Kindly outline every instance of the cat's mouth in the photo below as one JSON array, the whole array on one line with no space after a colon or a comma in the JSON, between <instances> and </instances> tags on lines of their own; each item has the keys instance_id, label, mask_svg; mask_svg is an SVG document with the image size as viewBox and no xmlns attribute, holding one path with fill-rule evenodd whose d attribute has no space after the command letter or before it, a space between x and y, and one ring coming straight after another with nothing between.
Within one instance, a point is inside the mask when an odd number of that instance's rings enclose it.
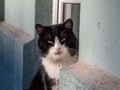
<instances>
[{"instance_id":1,"label":"cat's mouth","mask_svg":"<svg viewBox=\"0 0 120 90\"><path fill-rule=\"evenodd\" d=\"M60 52L56 52L53 54L57 55L61 55L63 53L59 51Z\"/></svg>"}]
</instances>

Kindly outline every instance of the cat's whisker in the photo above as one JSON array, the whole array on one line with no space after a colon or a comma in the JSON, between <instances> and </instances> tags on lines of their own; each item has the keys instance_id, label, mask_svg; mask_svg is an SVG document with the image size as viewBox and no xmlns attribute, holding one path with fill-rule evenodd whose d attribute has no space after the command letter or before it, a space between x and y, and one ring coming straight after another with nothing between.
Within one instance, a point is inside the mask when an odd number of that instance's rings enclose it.
<instances>
[{"instance_id":1,"label":"cat's whisker","mask_svg":"<svg viewBox=\"0 0 120 90\"><path fill-rule=\"evenodd\" d=\"M35 68L35 74L36 72L40 66L40 60L41 62L40 58L36 63ZM43 56L47 55L48 52L44 52L46 53L42 53L41 56Z\"/></svg>"},{"instance_id":2,"label":"cat's whisker","mask_svg":"<svg viewBox=\"0 0 120 90\"><path fill-rule=\"evenodd\" d=\"M50 34L48 33L45 34L48 35L49 38L52 38Z\"/></svg>"},{"instance_id":3,"label":"cat's whisker","mask_svg":"<svg viewBox=\"0 0 120 90\"><path fill-rule=\"evenodd\" d=\"M48 52L44 52L46 53L42 53L41 56L43 56L47 55Z\"/></svg>"},{"instance_id":4,"label":"cat's whisker","mask_svg":"<svg viewBox=\"0 0 120 90\"><path fill-rule=\"evenodd\" d=\"M68 48L68 49L75 50L77 49L72 48Z\"/></svg>"},{"instance_id":5,"label":"cat's whisker","mask_svg":"<svg viewBox=\"0 0 120 90\"><path fill-rule=\"evenodd\" d=\"M59 35L62 36L63 35L66 30L65 30Z\"/></svg>"},{"instance_id":6,"label":"cat's whisker","mask_svg":"<svg viewBox=\"0 0 120 90\"><path fill-rule=\"evenodd\" d=\"M77 50L72 48L67 48L71 51L73 51L77 52Z\"/></svg>"},{"instance_id":7,"label":"cat's whisker","mask_svg":"<svg viewBox=\"0 0 120 90\"><path fill-rule=\"evenodd\" d=\"M47 45L46 47L42 42L41 45L46 49L47 49Z\"/></svg>"},{"instance_id":8,"label":"cat's whisker","mask_svg":"<svg viewBox=\"0 0 120 90\"><path fill-rule=\"evenodd\" d=\"M35 74L37 72L39 67L37 66L40 66L40 61L42 60L39 59L36 64L35 67Z\"/></svg>"},{"instance_id":9,"label":"cat's whisker","mask_svg":"<svg viewBox=\"0 0 120 90\"><path fill-rule=\"evenodd\" d=\"M78 51L77 50L72 48L68 48L68 50L72 53L70 54L74 54L78 55Z\"/></svg>"}]
</instances>

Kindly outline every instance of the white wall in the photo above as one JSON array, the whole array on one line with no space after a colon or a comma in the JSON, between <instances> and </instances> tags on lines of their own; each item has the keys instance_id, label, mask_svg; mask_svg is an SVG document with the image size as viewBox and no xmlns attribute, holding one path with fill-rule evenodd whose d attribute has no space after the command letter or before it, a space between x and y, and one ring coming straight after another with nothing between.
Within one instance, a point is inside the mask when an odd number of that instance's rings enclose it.
<instances>
[{"instance_id":1,"label":"white wall","mask_svg":"<svg viewBox=\"0 0 120 90\"><path fill-rule=\"evenodd\" d=\"M86 60L89 63L106 70L114 75L119 77L120 79L120 0L82 0L81 6L80 29L80 56Z\"/></svg>"},{"instance_id":2,"label":"white wall","mask_svg":"<svg viewBox=\"0 0 120 90\"><path fill-rule=\"evenodd\" d=\"M33 36L34 36L34 32L35 18L35 0L5 0L5 21L19 28L24 30L26 32Z\"/></svg>"}]
</instances>

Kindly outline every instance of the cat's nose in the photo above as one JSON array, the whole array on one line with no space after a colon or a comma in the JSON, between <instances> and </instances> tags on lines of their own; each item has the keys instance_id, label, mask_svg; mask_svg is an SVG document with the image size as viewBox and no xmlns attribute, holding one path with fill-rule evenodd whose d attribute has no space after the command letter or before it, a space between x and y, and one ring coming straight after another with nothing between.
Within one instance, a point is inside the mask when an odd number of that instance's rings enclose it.
<instances>
[{"instance_id":1,"label":"cat's nose","mask_svg":"<svg viewBox=\"0 0 120 90\"><path fill-rule=\"evenodd\" d=\"M56 48L56 52L57 50L59 52L61 48Z\"/></svg>"},{"instance_id":2,"label":"cat's nose","mask_svg":"<svg viewBox=\"0 0 120 90\"><path fill-rule=\"evenodd\" d=\"M56 50L55 54L60 54L61 52L61 48L56 48Z\"/></svg>"}]
</instances>

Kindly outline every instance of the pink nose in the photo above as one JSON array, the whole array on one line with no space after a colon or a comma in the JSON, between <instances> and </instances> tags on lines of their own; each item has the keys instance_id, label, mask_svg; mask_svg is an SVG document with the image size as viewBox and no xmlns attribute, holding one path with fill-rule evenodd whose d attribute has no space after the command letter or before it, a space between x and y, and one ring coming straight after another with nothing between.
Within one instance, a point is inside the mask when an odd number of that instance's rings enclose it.
<instances>
[{"instance_id":1,"label":"pink nose","mask_svg":"<svg viewBox=\"0 0 120 90\"><path fill-rule=\"evenodd\" d=\"M56 52L57 50L59 53L60 49L61 48L56 48Z\"/></svg>"},{"instance_id":2,"label":"pink nose","mask_svg":"<svg viewBox=\"0 0 120 90\"><path fill-rule=\"evenodd\" d=\"M56 48L56 54L60 54L61 52L60 53L61 48Z\"/></svg>"}]
</instances>

